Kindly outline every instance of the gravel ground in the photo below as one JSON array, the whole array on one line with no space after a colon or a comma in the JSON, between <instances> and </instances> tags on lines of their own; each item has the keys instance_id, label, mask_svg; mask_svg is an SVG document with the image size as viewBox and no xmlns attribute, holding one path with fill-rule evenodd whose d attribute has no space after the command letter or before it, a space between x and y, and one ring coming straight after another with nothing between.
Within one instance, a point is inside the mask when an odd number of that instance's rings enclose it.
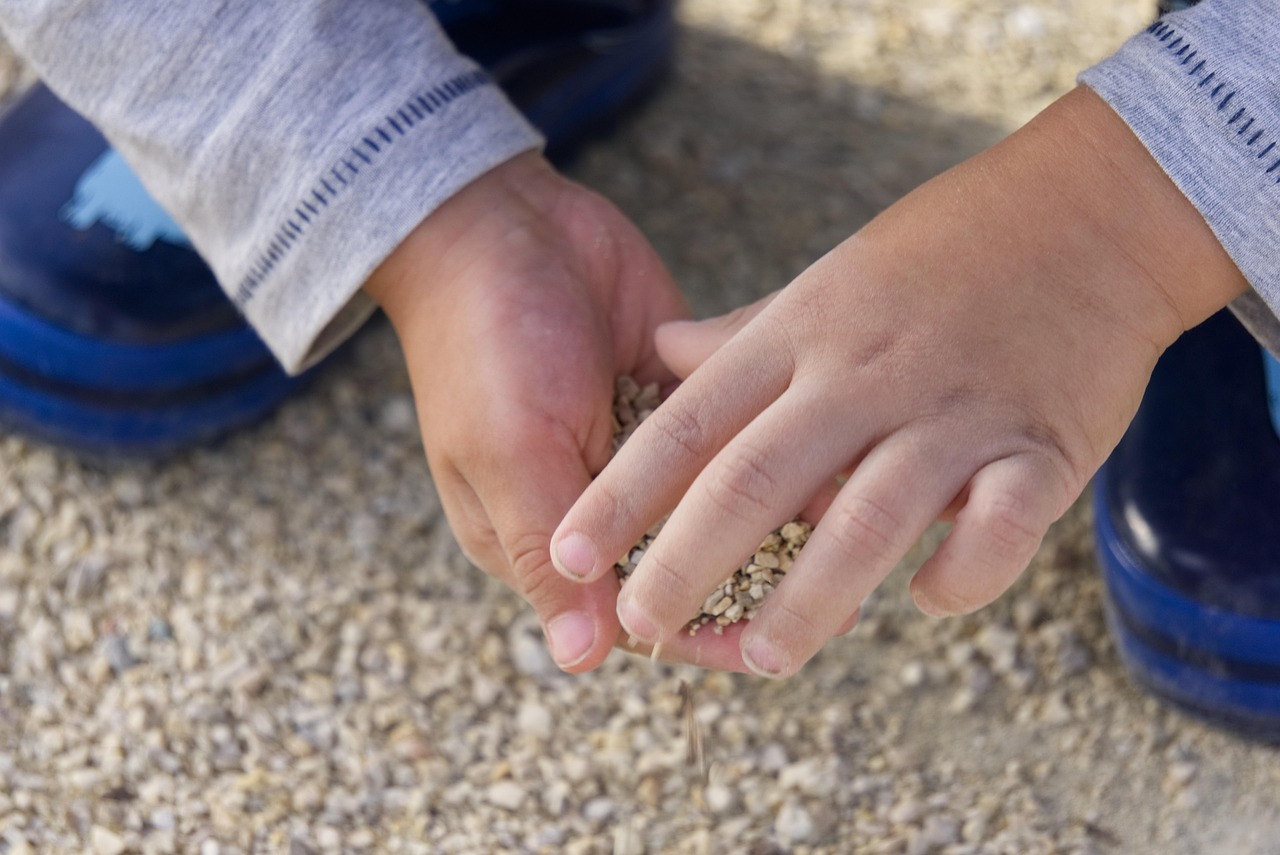
<instances>
[{"instance_id":1,"label":"gravel ground","mask_svg":"<svg viewBox=\"0 0 1280 855\"><path fill-rule=\"evenodd\" d=\"M620 654L587 678L562 677L544 654L536 625L516 598L467 565L446 529L418 443L407 382L389 329L375 322L307 393L262 427L162 466L89 465L16 438L0 438L0 853L249 852L563 853L1264 853L1280 851L1276 752L1219 733L1163 708L1128 683L1103 626L1085 501L1057 526L1026 576L1001 602L972 617L936 623L915 612L904 593L913 558L883 587L855 633L833 643L799 676L783 684L665 667ZM574 173L616 200L649 233L703 313L721 310L773 289L919 181L993 141L1071 85L1075 71L1110 50L1148 17L1147 2L1006 0L685 0L683 47L676 74L639 115L583 154ZM680 682L689 681L709 767L706 780L687 765ZM18 73L0 54L0 84Z\"/></svg>"}]
</instances>

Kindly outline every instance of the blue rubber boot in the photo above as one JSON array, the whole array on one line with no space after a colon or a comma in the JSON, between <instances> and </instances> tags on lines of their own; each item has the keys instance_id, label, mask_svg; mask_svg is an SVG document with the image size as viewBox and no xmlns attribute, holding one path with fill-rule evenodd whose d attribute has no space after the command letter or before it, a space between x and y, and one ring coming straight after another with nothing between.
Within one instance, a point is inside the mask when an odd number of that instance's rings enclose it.
<instances>
[{"instance_id":1,"label":"blue rubber boot","mask_svg":"<svg viewBox=\"0 0 1280 855\"><path fill-rule=\"evenodd\" d=\"M96 130L42 86L36 86L0 118L0 427L98 456L161 456L208 441L266 416L307 380L287 377L216 285L214 277L169 216L148 196L132 173ZM561 157L650 89L668 66L675 37L674 0L436 0L430 4L459 48L482 64L548 140L548 154Z\"/></svg>"},{"instance_id":2,"label":"blue rubber boot","mask_svg":"<svg viewBox=\"0 0 1280 855\"><path fill-rule=\"evenodd\" d=\"M1222 726L1270 741L1280 740L1280 442L1267 391L1280 389L1280 368L1225 311L1185 335L1161 358L1134 422L1095 481L1095 530L1108 597L1107 614L1123 661L1137 680L1163 699Z\"/></svg>"}]
</instances>

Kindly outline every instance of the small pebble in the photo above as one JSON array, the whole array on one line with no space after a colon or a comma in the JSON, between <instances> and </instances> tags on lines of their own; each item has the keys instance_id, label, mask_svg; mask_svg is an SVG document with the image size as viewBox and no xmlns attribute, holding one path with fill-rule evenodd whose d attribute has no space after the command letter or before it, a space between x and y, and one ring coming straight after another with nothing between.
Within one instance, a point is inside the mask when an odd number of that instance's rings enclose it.
<instances>
[{"instance_id":1,"label":"small pebble","mask_svg":"<svg viewBox=\"0 0 1280 855\"><path fill-rule=\"evenodd\" d=\"M504 780L490 785L487 792L487 798L489 803L508 811L518 811L524 803L527 795L525 789L514 781Z\"/></svg>"},{"instance_id":2,"label":"small pebble","mask_svg":"<svg viewBox=\"0 0 1280 855\"><path fill-rule=\"evenodd\" d=\"M534 615L530 612L512 624L507 634L508 648L512 664L518 672L530 677L543 678L555 676L562 673L550 655Z\"/></svg>"},{"instance_id":3,"label":"small pebble","mask_svg":"<svg viewBox=\"0 0 1280 855\"><path fill-rule=\"evenodd\" d=\"M417 428L417 418L412 398L407 395L400 395L389 398L383 405L379 415L379 425L390 434L407 435L414 433Z\"/></svg>"},{"instance_id":4,"label":"small pebble","mask_svg":"<svg viewBox=\"0 0 1280 855\"><path fill-rule=\"evenodd\" d=\"M926 820L921 833L921 838L927 846L939 848L956 843L960 840L960 824L958 820L952 817L934 814Z\"/></svg>"},{"instance_id":5,"label":"small pebble","mask_svg":"<svg viewBox=\"0 0 1280 855\"><path fill-rule=\"evenodd\" d=\"M597 823L601 823L613 816L616 806L613 801L605 797L598 797L589 800L583 805L582 812L583 817L589 821Z\"/></svg>"},{"instance_id":6,"label":"small pebble","mask_svg":"<svg viewBox=\"0 0 1280 855\"><path fill-rule=\"evenodd\" d=\"M915 822L922 814L924 806L919 800L912 796L895 803L886 816L893 825L908 825Z\"/></svg>"},{"instance_id":7,"label":"small pebble","mask_svg":"<svg viewBox=\"0 0 1280 855\"><path fill-rule=\"evenodd\" d=\"M118 675L123 673L136 665L138 660L134 657L129 647L126 637L119 635L109 635L102 641L102 651L113 672Z\"/></svg>"},{"instance_id":8,"label":"small pebble","mask_svg":"<svg viewBox=\"0 0 1280 855\"><path fill-rule=\"evenodd\" d=\"M775 819L774 826L778 835L785 843L802 843L811 839L815 832L815 827L808 811L797 802L789 800L784 802Z\"/></svg>"},{"instance_id":9,"label":"small pebble","mask_svg":"<svg viewBox=\"0 0 1280 855\"><path fill-rule=\"evenodd\" d=\"M534 702L525 702L520 707L517 716L517 725L521 732L528 736L541 740L549 739L553 730L553 721L551 712L544 705Z\"/></svg>"},{"instance_id":10,"label":"small pebble","mask_svg":"<svg viewBox=\"0 0 1280 855\"><path fill-rule=\"evenodd\" d=\"M148 625L148 638L153 641L168 641L173 639L173 628L168 622L161 618L156 617L151 619Z\"/></svg>"},{"instance_id":11,"label":"small pebble","mask_svg":"<svg viewBox=\"0 0 1280 855\"><path fill-rule=\"evenodd\" d=\"M726 814L732 811L737 805L736 795L730 787L720 784L714 784L706 788L704 799L709 810L717 814Z\"/></svg>"},{"instance_id":12,"label":"small pebble","mask_svg":"<svg viewBox=\"0 0 1280 855\"><path fill-rule=\"evenodd\" d=\"M1176 787L1185 787L1195 776L1198 770L1198 764L1191 761L1179 761L1172 763L1168 766L1167 776L1171 783Z\"/></svg>"},{"instance_id":13,"label":"small pebble","mask_svg":"<svg viewBox=\"0 0 1280 855\"><path fill-rule=\"evenodd\" d=\"M90 845L94 855L121 855L126 849L125 840L118 834L104 827L96 825L90 829Z\"/></svg>"}]
</instances>

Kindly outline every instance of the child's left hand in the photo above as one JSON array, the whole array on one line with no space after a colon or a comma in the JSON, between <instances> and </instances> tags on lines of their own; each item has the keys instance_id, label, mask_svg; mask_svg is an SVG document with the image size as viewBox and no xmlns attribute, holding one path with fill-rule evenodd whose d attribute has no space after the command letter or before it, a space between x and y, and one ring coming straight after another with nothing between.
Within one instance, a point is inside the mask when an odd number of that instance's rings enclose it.
<instances>
[{"instance_id":1,"label":"child's left hand","mask_svg":"<svg viewBox=\"0 0 1280 855\"><path fill-rule=\"evenodd\" d=\"M562 574L598 579L656 518L676 509L619 596L618 615L625 629L648 644L674 639L714 586L755 549L766 533L804 510L821 521L791 571L746 628L707 641L701 661L708 666L782 676L795 673L825 642L855 619L860 605L933 521L954 511L955 527L911 583L920 609L939 616L973 611L999 596L1026 566L1050 524L1074 501L1130 423L1157 357L1176 337L1244 290L1245 282L1200 217L1119 118L1096 95L1080 88L1004 143L921 187L814 265L774 299L717 322L669 325L658 332L659 352L686 381L642 426L571 510L551 542ZM574 557L593 554L603 560L574 564Z\"/></svg>"}]
</instances>

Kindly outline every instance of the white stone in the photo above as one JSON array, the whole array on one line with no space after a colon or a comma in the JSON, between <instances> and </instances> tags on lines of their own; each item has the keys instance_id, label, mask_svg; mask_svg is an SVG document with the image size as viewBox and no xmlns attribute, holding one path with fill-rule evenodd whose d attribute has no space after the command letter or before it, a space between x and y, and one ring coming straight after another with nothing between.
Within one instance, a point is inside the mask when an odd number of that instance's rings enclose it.
<instances>
[{"instance_id":1,"label":"white stone","mask_svg":"<svg viewBox=\"0 0 1280 855\"><path fill-rule=\"evenodd\" d=\"M1019 636L1015 630L990 622L981 628L975 637L976 646L990 659L993 670L997 673L1006 673L1012 669L1016 661L1019 642Z\"/></svg>"},{"instance_id":2,"label":"white stone","mask_svg":"<svg viewBox=\"0 0 1280 855\"><path fill-rule=\"evenodd\" d=\"M101 826L96 825L91 828L90 835L90 845L94 855L120 855L125 851L126 845L124 839L114 832Z\"/></svg>"},{"instance_id":3,"label":"white stone","mask_svg":"<svg viewBox=\"0 0 1280 855\"><path fill-rule=\"evenodd\" d=\"M556 675L561 673L551 657L535 621L515 621L508 632L508 650L512 664L518 672L527 676L538 678Z\"/></svg>"},{"instance_id":4,"label":"white stone","mask_svg":"<svg viewBox=\"0 0 1280 855\"><path fill-rule=\"evenodd\" d=\"M900 672L900 679L903 685L909 688L914 688L923 684L926 677L926 670L923 663L919 660L911 660L904 665Z\"/></svg>"},{"instance_id":5,"label":"white stone","mask_svg":"<svg viewBox=\"0 0 1280 855\"><path fill-rule=\"evenodd\" d=\"M904 825L914 823L920 816L923 809L922 803L916 798L908 796L895 804L889 811L887 817L893 825Z\"/></svg>"},{"instance_id":6,"label":"white stone","mask_svg":"<svg viewBox=\"0 0 1280 855\"><path fill-rule=\"evenodd\" d=\"M559 817L565 812L571 792L570 786L564 781L554 781L544 789L542 796L542 803L544 811L552 817Z\"/></svg>"},{"instance_id":7,"label":"white stone","mask_svg":"<svg viewBox=\"0 0 1280 855\"><path fill-rule=\"evenodd\" d=\"M533 701L522 703L517 715L517 725L522 733L535 739L544 740L549 739L553 731L553 720L551 712L543 705Z\"/></svg>"},{"instance_id":8,"label":"white stone","mask_svg":"<svg viewBox=\"0 0 1280 855\"><path fill-rule=\"evenodd\" d=\"M548 824L539 829L533 839L534 845L540 848L561 846L565 840L565 835L564 830L557 825L552 824Z\"/></svg>"},{"instance_id":9,"label":"white stone","mask_svg":"<svg viewBox=\"0 0 1280 855\"><path fill-rule=\"evenodd\" d=\"M814 796L829 796L838 778L824 758L809 758L789 765L781 770L778 777L778 784L781 789L790 789Z\"/></svg>"},{"instance_id":10,"label":"white stone","mask_svg":"<svg viewBox=\"0 0 1280 855\"><path fill-rule=\"evenodd\" d=\"M614 802L606 797L596 797L586 802L582 809L582 816L589 821L599 823L608 820L614 813L616 809Z\"/></svg>"},{"instance_id":11,"label":"white stone","mask_svg":"<svg viewBox=\"0 0 1280 855\"><path fill-rule=\"evenodd\" d=\"M941 815L933 815L927 819L920 837L927 846L939 848L958 842L960 838L960 823L955 818Z\"/></svg>"},{"instance_id":12,"label":"white stone","mask_svg":"<svg viewBox=\"0 0 1280 855\"><path fill-rule=\"evenodd\" d=\"M322 848L328 850L336 849L340 847L342 842L341 834L335 827L325 825L319 828L316 832L316 842Z\"/></svg>"},{"instance_id":13,"label":"white stone","mask_svg":"<svg viewBox=\"0 0 1280 855\"><path fill-rule=\"evenodd\" d=\"M771 742L761 749L759 757L759 764L764 771L774 772L780 770L788 764L789 758L784 746L776 742Z\"/></svg>"},{"instance_id":14,"label":"white stone","mask_svg":"<svg viewBox=\"0 0 1280 855\"><path fill-rule=\"evenodd\" d=\"M591 765L587 758L576 754L572 754L564 757L562 761L562 767L565 777L569 780L576 783L583 781L587 777L591 770Z\"/></svg>"},{"instance_id":15,"label":"white stone","mask_svg":"<svg viewBox=\"0 0 1280 855\"><path fill-rule=\"evenodd\" d=\"M1194 778L1198 770L1197 764L1190 761L1179 761L1171 764L1168 769L1167 774L1171 783L1178 787L1184 787Z\"/></svg>"},{"instance_id":16,"label":"white stone","mask_svg":"<svg viewBox=\"0 0 1280 855\"><path fill-rule=\"evenodd\" d=\"M795 843L806 842L814 836L815 828L809 813L803 806L794 801L787 801L781 807L775 819L774 827L779 837L786 842Z\"/></svg>"},{"instance_id":17,"label":"white stone","mask_svg":"<svg viewBox=\"0 0 1280 855\"><path fill-rule=\"evenodd\" d=\"M411 396L401 395L389 399L383 404L379 417L380 426L389 433L401 435L408 435L413 433L417 427L416 413Z\"/></svg>"},{"instance_id":18,"label":"white stone","mask_svg":"<svg viewBox=\"0 0 1280 855\"><path fill-rule=\"evenodd\" d=\"M94 643L96 637L91 616L85 609L70 609L62 615L63 638L69 652L75 653L86 649Z\"/></svg>"},{"instance_id":19,"label":"white stone","mask_svg":"<svg viewBox=\"0 0 1280 855\"><path fill-rule=\"evenodd\" d=\"M479 708L487 708L494 704L502 692L502 685L497 681L483 674L477 674L472 681L472 700Z\"/></svg>"},{"instance_id":20,"label":"white stone","mask_svg":"<svg viewBox=\"0 0 1280 855\"><path fill-rule=\"evenodd\" d=\"M1006 24L1011 34L1029 41L1038 40L1046 33L1046 23L1044 13L1039 9L1029 5L1024 5L1014 9L1006 17Z\"/></svg>"},{"instance_id":21,"label":"white stone","mask_svg":"<svg viewBox=\"0 0 1280 855\"><path fill-rule=\"evenodd\" d=\"M708 786L704 794L704 799L708 808L713 812L719 814L728 813L736 807L737 801L734 791L730 788L722 784L713 784Z\"/></svg>"},{"instance_id":22,"label":"white stone","mask_svg":"<svg viewBox=\"0 0 1280 855\"><path fill-rule=\"evenodd\" d=\"M487 792L487 800L495 806L513 812L519 810L524 803L527 795L525 789L514 781L504 780L490 785Z\"/></svg>"}]
</instances>

